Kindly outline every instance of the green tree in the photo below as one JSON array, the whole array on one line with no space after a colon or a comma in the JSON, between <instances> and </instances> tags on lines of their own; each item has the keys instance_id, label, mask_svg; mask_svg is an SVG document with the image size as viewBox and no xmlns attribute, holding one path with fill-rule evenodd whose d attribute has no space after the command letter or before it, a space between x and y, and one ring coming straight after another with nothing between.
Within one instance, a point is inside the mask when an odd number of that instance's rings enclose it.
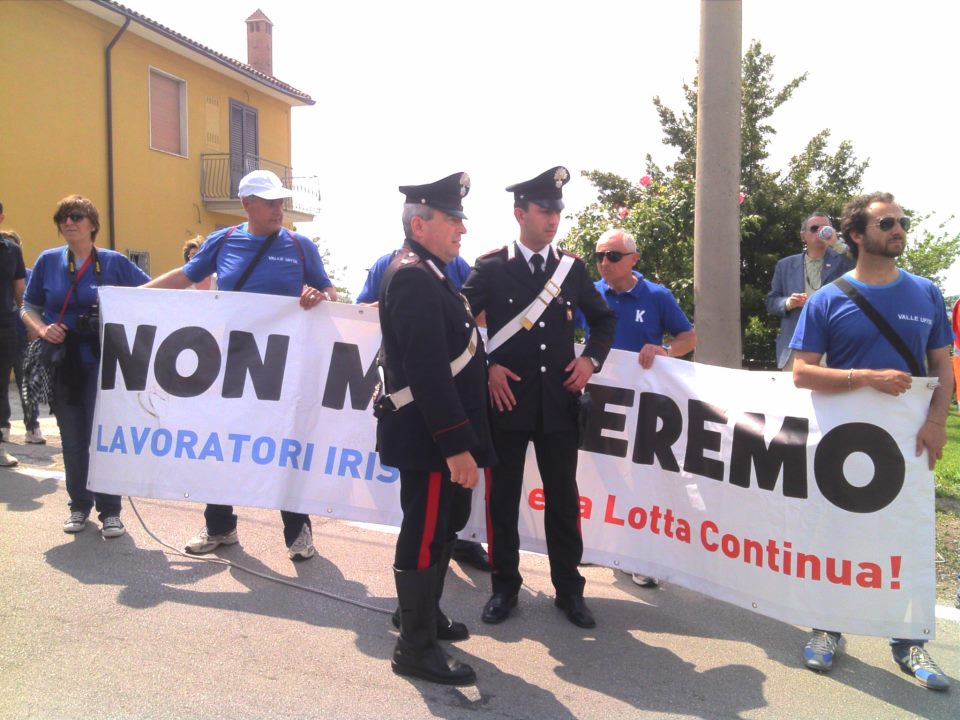
<instances>
[{"instance_id":1,"label":"green tree","mask_svg":"<svg viewBox=\"0 0 960 720\"><path fill-rule=\"evenodd\" d=\"M799 226L812 211L821 210L837 220L845 202L862 191L862 178L868 162L857 159L850 141L841 141L834 153L829 151L830 130L820 130L781 171L769 168L769 145L776 132L771 120L777 109L789 100L807 76L802 74L776 89L773 71L774 55L764 53L760 41L751 42L742 60L741 167L741 305L745 367L775 367L774 344L779 320L767 314L764 303L775 264L780 258L800 251ZM579 254L589 257L600 234L610 226L623 227L636 236L641 254L639 269L645 276L668 286L691 318L693 310L693 228L696 154L697 82L683 87L687 107L679 113L665 106L657 96L652 100L662 126L664 143L677 149L678 159L663 170L646 156L646 174L639 183L602 171L584 172L598 190L597 201L574 217L576 224L562 243ZM914 233L913 243L903 260L903 267L938 281L960 250L960 236L949 237L942 224L935 233Z\"/></svg>"},{"instance_id":2,"label":"green tree","mask_svg":"<svg viewBox=\"0 0 960 720\"><path fill-rule=\"evenodd\" d=\"M329 248L325 247L324 243L320 237L315 237L310 239L317 247L324 265L327 274L337 291L337 301L346 304L351 304L354 302L351 292L343 285L339 284L341 279L346 271L346 267L334 264Z\"/></svg>"}]
</instances>

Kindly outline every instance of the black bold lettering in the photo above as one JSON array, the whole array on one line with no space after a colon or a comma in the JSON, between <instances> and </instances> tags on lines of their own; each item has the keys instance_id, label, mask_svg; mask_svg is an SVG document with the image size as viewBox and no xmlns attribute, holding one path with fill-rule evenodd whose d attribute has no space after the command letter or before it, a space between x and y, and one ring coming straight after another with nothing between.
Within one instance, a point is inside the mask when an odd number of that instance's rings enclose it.
<instances>
[{"instance_id":1,"label":"black bold lettering","mask_svg":"<svg viewBox=\"0 0 960 720\"><path fill-rule=\"evenodd\" d=\"M625 440L602 436L602 430L623 431L626 425L626 414L606 412L605 405L615 405L625 407L632 407L635 397L635 391L628 389L601 385L589 384L586 389L592 400L591 408L586 426L581 434L581 450L619 457L626 457L629 443Z\"/></svg>"},{"instance_id":2,"label":"black bold lettering","mask_svg":"<svg viewBox=\"0 0 960 720\"><path fill-rule=\"evenodd\" d=\"M690 400L688 404L688 418L687 447L684 462L684 471L717 480L723 480L724 464L719 460L705 457L704 452L708 450L716 452L720 450L722 437L720 432L705 429L705 422L711 422L725 424L727 420L725 411L702 401Z\"/></svg>"},{"instance_id":3,"label":"black bold lettering","mask_svg":"<svg viewBox=\"0 0 960 720\"><path fill-rule=\"evenodd\" d=\"M290 337L283 335L268 335L266 350L262 359L253 333L241 331L230 331L222 394L223 398L242 398L246 376L248 372L258 400L280 400Z\"/></svg>"},{"instance_id":4,"label":"black bold lettering","mask_svg":"<svg viewBox=\"0 0 960 720\"><path fill-rule=\"evenodd\" d=\"M746 488L750 487L751 465L755 467L758 487L765 490L774 490L781 471L783 469L783 493L785 497L804 498L808 496L806 477L806 444L809 427L809 419L799 417L786 417L780 430L767 447L764 439L765 415L758 413L745 413L745 419L735 424L730 464L730 484Z\"/></svg>"},{"instance_id":5,"label":"black bold lettering","mask_svg":"<svg viewBox=\"0 0 960 720\"><path fill-rule=\"evenodd\" d=\"M159 386L172 395L179 397L192 397L202 394L214 383L220 371L221 355L216 339L203 327L189 326L174 331L159 345L154 362L154 373ZM180 354L187 350L195 352L198 360L197 367L192 375L184 377L179 374L176 367L176 361Z\"/></svg>"},{"instance_id":6,"label":"black bold lettering","mask_svg":"<svg viewBox=\"0 0 960 720\"><path fill-rule=\"evenodd\" d=\"M833 428L823 436L817 447L814 459L814 472L817 484L824 497L834 505L850 512L861 513L875 512L889 505L899 494L905 479L905 461L894 439L883 428L867 423L847 423ZM865 453L871 459L874 469L874 475L870 482L861 486L854 486L847 482L843 469L846 459L855 452Z\"/></svg>"},{"instance_id":7,"label":"black bold lettering","mask_svg":"<svg viewBox=\"0 0 960 720\"><path fill-rule=\"evenodd\" d=\"M368 409L379 378L375 358L364 374L357 344L335 342L331 355L330 368L322 402L322 406L338 410L343 409L348 387L350 391L352 409L358 410Z\"/></svg>"},{"instance_id":8,"label":"black bold lettering","mask_svg":"<svg viewBox=\"0 0 960 720\"><path fill-rule=\"evenodd\" d=\"M683 428L681 412L675 402L668 396L650 392L643 392L640 397L633 457L632 461L637 464L652 465L655 456L661 468L678 473L679 467L671 447L679 437ZM661 430L657 430L658 421L662 423Z\"/></svg>"},{"instance_id":9,"label":"black bold lettering","mask_svg":"<svg viewBox=\"0 0 960 720\"><path fill-rule=\"evenodd\" d=\"M132 391L141 391L145 389L151 353L157 330L157 326L147 325L139 325L136 331L132 350L128 347L125 329L121 323L105 323L104 330L102 357L102 376L101 387L105 390L115 389L117 365L119 365L126 389Z\"/></svg>"}]
</instances>

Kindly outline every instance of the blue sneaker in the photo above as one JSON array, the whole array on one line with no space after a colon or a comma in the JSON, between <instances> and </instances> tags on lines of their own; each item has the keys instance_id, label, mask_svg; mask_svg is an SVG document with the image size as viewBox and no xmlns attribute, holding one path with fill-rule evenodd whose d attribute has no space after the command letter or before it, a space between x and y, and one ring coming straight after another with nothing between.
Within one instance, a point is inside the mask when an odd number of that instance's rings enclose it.
<instances>
[{"instance_id":1,"label":"blue sneaker","mask_svg":"<svg viewBox=\"0 0 960 720\"><path fill-rule=\"evenodd\" d=\"M945 690L949 688L950 684L949 678L942 671L922 645L900 643L891 645L893 659L900 667L903 672L913 675L921 684L930 689L937 690Z\"/></svg>"},{"instance_id":2,"label":"blue sneaker","mask_svg":"<svg viewBox=\"0 0 960 720\"><path fill-rule=\"evenodd\" d=\"M814 630L802 653L806 666L814 670L824 672L829 671L832 667L835 654L839 652L841 638L840 634L819 630Z\"/></svg>"}]
</instances>

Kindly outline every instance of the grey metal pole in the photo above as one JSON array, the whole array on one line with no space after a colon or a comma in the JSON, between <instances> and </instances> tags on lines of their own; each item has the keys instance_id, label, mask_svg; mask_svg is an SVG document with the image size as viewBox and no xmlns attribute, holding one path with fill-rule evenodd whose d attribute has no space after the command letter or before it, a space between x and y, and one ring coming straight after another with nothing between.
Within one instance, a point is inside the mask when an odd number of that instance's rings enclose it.
<instances>
[{"instance_id":1,"label":"grey metal pole","mask_svg":"<svg viewBox=\"0 0 960 720\"><path fill-rule=\"evenodd\" d=\"M701 0L701 19L698 86L697 141L694 239L694 269L695 325L699 341L695 356L698 362L733 368L741 368L742 346L740 308L739 196L740 186L740 145L742 6L740 0Z\"/></svg>"}]
</instances>

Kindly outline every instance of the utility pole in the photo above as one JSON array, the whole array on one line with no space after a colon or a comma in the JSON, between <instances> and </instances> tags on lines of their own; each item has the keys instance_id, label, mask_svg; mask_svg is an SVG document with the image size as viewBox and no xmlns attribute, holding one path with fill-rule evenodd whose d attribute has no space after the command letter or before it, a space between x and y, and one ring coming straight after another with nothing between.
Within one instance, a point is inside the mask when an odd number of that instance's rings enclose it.
<instances>
[{"instance_id":1,"label":"utility pole","mask_svg":"<svg viewBox=\"0 0 960 720\"><path fill-rule=\"evenodd\" d=\"M701 18L698 85L694 251L694 271L695 325L699 341L695 356L698 362L733 368L742 368L742 343L740 301L740 238L739 225L742 5L740 0L701 0Z\"/></svg>"}]
</instances>

